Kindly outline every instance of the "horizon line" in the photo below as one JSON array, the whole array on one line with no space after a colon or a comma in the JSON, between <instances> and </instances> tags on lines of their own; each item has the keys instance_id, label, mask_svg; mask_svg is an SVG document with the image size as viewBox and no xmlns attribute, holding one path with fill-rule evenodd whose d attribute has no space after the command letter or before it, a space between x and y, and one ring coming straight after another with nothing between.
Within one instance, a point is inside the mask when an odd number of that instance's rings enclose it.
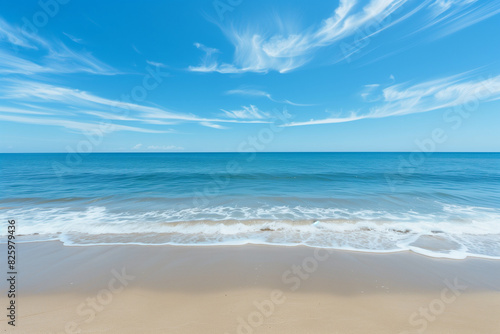
<instances>
[{"instance_id":1,"label":"horizon line","mask_svg":"<svg viewBox=\"0 0 500 334\"><path fill-rule=\"evenodd\" d=\"M173 151L150 151L152 152L144 151L137 152L131 151L108 151L104 152L93 152L89 153L67 152L0 152L0 154L79 154L83 155L100 154L194 154L192 153L201 154L225 153L230 154L245 154L249 153L254 154L279 153L411 153L422 153L426 154L441 153L500 153L500 151L436 151L432 152L416 151L277 151L255 152L222 151L181 151L177 152Z\"/></svg>"}]
</instances>

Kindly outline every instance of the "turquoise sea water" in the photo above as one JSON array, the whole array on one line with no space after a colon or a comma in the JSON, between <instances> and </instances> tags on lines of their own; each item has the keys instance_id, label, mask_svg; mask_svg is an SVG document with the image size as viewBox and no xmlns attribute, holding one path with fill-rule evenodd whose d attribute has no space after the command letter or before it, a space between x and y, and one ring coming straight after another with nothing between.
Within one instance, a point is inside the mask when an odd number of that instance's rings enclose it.
<instances>
[{"instance_id":1,"label":"turquoise sea water","mask_svg":"<svg viewBox=\"0 0 500 334\"><path fill-rule=\"evenodd\" d=\"M25 241L58 239L69 245L88 245L110 243L196 245L247 244L303 245L378 252L409 250L437 257L462 258L470 255L500 259L500 153L289 153L162 153L110 154L104 153L86 155L58 154L0 154L1 176L0 213L2 217L0 234L5 235L7 219L16 219L19 233Z\"/></svg>"}]
</instances>

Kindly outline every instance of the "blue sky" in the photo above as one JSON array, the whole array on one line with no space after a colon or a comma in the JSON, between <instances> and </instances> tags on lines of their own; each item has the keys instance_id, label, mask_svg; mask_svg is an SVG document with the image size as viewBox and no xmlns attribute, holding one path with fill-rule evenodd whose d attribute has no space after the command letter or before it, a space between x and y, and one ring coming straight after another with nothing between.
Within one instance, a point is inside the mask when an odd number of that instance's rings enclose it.
<instances>
[{"instance_id":1,"label":"blue sky","mask_svg":"<svg viewBox=\"0 0 500 334\"><path fill-rule=\"evenodd\" d=\"M168 1L109 1L43 0L0 3L0 152L180 152L205 151L500 151L500 41L500 2L475 0L435 0L309 1L250 1L246 0Z\"/></svg>"}]
</instances>

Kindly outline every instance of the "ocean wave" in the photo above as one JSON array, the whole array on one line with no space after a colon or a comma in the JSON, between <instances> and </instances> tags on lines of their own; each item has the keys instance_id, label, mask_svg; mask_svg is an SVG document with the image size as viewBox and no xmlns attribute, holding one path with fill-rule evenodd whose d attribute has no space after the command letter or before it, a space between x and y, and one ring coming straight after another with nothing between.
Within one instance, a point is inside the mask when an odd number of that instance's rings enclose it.
<instances>
[{"instance_id":1,"label":"ocean wave","mask_svg":"<svg viewBox=\"0 0 500 334\"><path fill-rule=\"evenodd\" d=\"M379 210L351 210L339 208L292 206L233 207L229 206L201 207L134 212L117 212L102 206L92 206L82 210L63 208L2 209L2 216L18 221L18 233L23 241L61 240L67 246L84 246L110 244L181 245L199 246L220 245L265 244L291 246L299 245L371 252L411 251L430 256L460 259L471 256L500 259L500 213L498 209L446 204L441 204L442 210L429 213L423 213L414 211L394 212ZM2 225L2 231L6 231L6 227Z\"/></svg>"}]
</instances>

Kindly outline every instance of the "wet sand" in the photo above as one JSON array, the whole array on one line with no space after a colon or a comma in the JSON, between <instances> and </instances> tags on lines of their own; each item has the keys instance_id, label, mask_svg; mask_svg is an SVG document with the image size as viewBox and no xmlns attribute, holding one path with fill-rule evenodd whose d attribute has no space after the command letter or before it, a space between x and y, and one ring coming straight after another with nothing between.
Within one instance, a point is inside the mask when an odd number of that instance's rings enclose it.
<instances>
[{"instance_id":1,"label":"wet sand","mask_svg":"<svg viewBox=\"0 0 500 334\"><path fill-rule=\"evenodd\" d=\"M17 333L393 333L500 333L500 261L471 258L464 260L448 260L431 258L409 252L382 254L324 250L305 247L261 246L216 246L202 247L117 245L111 246L67 247L56 241L18 244L17 318L15 328L8 325L6 315L0 319L0 331ZM2 293L1 304L8 306L7 293ZM1 282L2 291L8 291L7 280Z\"/></svg>"}]
</instances>

